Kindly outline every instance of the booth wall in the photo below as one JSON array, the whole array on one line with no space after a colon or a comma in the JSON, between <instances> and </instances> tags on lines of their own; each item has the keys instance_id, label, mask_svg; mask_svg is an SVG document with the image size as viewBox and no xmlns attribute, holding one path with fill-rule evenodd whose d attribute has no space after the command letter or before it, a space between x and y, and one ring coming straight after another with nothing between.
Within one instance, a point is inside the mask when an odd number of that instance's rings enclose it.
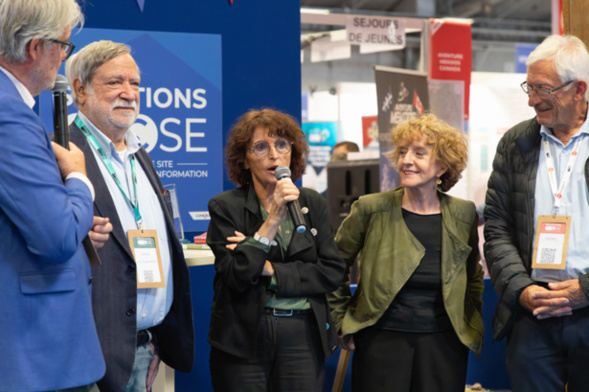
<instances>
[{"instance_id":1,"label":"booth wall","mask_svg":"<svg viewBox=\"0 0 589 392\"><path fill-rule=\"evenodd\" d=\"M300 29L300 1L249 0L220 0L216 1L146 0L142 13L136 0L80 1L86 16L85 27L112 29L215 34L221 35L222 45L222 56L223 136L224 145L231 126L238 117L250 109L269 107L289 113L300 121L301 104ZM223 170L223 190L234 188ZM75 34L71 40L75 43Z\"/></svg>"}]
</instances>

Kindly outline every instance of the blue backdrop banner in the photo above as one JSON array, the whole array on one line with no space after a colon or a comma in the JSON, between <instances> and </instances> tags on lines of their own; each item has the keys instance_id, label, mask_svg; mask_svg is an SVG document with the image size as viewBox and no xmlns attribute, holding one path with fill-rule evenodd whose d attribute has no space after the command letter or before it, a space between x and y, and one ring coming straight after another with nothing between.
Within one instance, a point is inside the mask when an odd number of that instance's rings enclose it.
<instances>
[{"instance_id":1,"label":"blue backdrop banner","mask_svg":"<svg viewBox=\"0 0 589 392\"><path fill-rule=\"evenodd\" d=\"M208 200L222 191L223 182L222 83L221 36L209 34L152 32L145 31L110 30L86 28L71 38L78 48L97 40L110 40L127 44L131 47L131 53L140 68L141 79L140 96L140 115L131 129L137 134L151 157L163 185L175 185L183 227L185 231L204 231L208 228L209 216L207 206ZM40 113L48 129L52 129L52 101L50 92L44 92L40 99ZM77 111L68 93L68 111L71 123Z\"/></svg>"}]
</instances>

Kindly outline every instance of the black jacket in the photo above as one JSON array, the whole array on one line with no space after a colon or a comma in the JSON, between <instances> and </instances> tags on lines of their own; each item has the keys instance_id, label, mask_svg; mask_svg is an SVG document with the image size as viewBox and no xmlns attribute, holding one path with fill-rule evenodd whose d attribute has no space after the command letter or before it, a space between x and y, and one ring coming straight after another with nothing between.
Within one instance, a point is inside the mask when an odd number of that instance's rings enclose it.
<instances>
[{"instance_id":1,"label":"black jacket","mask_svg":"<svg viewBox=\"0 0 589 392\"><path fill-rule=\"evenodd\" d=\"M517 313L519 296L525 287L535 283L531 277L531 269L534 235L534 203L536 179L541 142L540 125L535 118L518 123L504 135L499 143L493 165L493 171L489 179L486 200L484 234L485 238L484 253L493 284L499 297L493 321L494 339L501 340L509 334ZM578 277L586 294L589 294L589 277L584 274ZM589 185L589 159L585 164L585 181Z\"/></svg>"},{"instance_id":2,"label":"black jacket","mask_svg":"<svg viewBox=\"0 0 589 392\"><path fill-rule=\"evenodd\" d=\"M304 214L308 230L301 234L294 232L288 250L284 253L280 246L273 246L269 253L252 246L239 246L233 251L226 249L227 237L232 236L236 230L247 236L253 236L263 223L258 199L253 186L246 185L240 188L223 192L209 201L211 219L207 236L207 242L215 254L214 296L208 342L213 346L234 355L245 358L253 358L258 326L264 307L272 293L267 288L271 279L260 276L266 259L272 262L277 282L276 294L280 297L307 297L311 305L320 333L325 356L329 356L337 347L338 339L331 317L325 294L336 289L342 281L345 263L340 257L335 243L325 199L313 190L300 188L299 202L302 209L308 207L308 213Z\"/></svg>"}]
</instances>

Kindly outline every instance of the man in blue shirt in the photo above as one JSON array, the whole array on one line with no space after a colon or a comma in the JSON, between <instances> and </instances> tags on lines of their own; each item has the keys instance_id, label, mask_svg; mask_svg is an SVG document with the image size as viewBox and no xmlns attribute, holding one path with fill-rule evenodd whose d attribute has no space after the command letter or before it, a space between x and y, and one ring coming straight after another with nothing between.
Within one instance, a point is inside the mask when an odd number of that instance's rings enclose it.
<instances>
[{"instance_id":1,"label":"man in blue shirt","mask_svg":"<svg viewBox=\"0 0 589 392\"><path fill-rule=\"evenodd\" d=\"M589 217L589 124L587 120L589 69L589 54L583 42L572 36L550 36L529 55L526 81L521 85L528 98L528 104L536 111L536 118L519 123L505 134L498 146L488 187L485 212L485 256L493 283L499 298L493 322L494 339L507 337L506 360L514 391L532 391L536 392L564 390L567 384L569 392L588 390L589 376L589 232L586 228Z\"/></svg>"},{"instance_id":2,"label":"man in blue shirt","mask_svg":"<svg viewBox=\"0 0 589 392\"><path fill-rule=\"evenodd\" d=\"M139 95L140 73L128 46L110 41L98 41L85 46L66 63L66 75L71 85L74 101L79 110L77 118L70 127L70 140L78 144L85 155L87 172L96 189L94 208L96 215L108 217L113 226L112 238L98 251L103 265L94 268L93 308L107 369L105 377L97 384L101 392L142 391L150 390L161 359L175 369L188 372L193 366L194 339L189 274L173 223L169 194L164 191L150 158L136 136L130 129L139 113Z\"/></svg>"}]
</instances>

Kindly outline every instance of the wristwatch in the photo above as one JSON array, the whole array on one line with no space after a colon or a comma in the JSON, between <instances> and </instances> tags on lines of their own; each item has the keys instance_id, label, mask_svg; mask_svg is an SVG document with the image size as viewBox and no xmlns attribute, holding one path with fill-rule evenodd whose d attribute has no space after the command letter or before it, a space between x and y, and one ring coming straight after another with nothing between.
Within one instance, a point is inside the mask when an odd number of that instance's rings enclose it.
<instances>
[{"instance_id":1,"label":"wristwatch","mask_svg":"<svg viewBox=\"0 0 589 392\"><path fill-rule=\"evenodd\" d=\"M266 246L269 246L270 244L270 240L266 237L261 237L256 231L253 238L257 241L261 243Z\"/></svg>"}]
</instances>

